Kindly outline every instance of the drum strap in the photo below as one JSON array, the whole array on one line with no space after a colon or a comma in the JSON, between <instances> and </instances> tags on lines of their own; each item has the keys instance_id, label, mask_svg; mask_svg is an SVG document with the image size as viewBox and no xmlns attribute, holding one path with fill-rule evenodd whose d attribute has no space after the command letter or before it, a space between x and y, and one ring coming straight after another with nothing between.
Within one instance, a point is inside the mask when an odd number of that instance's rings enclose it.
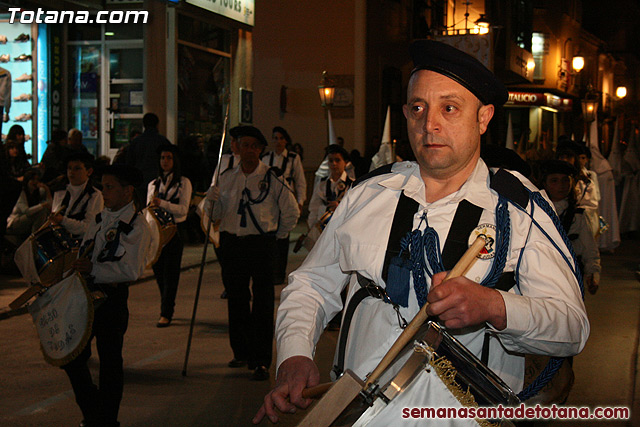
<instances>
[{"instance_id":1,"label":"drum strap","mask_svg":"<svg viewBox=\"0 0 640 427\"><path fill-rule=\"evenodd\" d=\"M88 181L83 191L75 201L73 205L70 209L66 208L63 215L71 219L81 221L85 219L87 206L95 190L91 185ZM68 206L70 201L71 196L69 191L67 190L63 199L61 206ZM70 214L78 208L78 206L83 199L85 200L79 211L74 214ZM85 198L85 195L89 196Z\"/></svg>"},{"instance_id":2,"label":"drum strap","mask_svg":"<svg viewBox=\"0 0 640 427\"><path fill-rule=\"evenodd\" d=\"M116 233L112 240L108 240L99 255L97 259L98 262L103 262L118 261L121 257L116 257L115 255L119 246L120 234L123 233L127 236L133 229L132 224L140 214L140 211L137 211L128 223L120 220L116 228ZM102 219L100 213L96 217L96 223L100 223ZM99 228L93 238L94 242L97 234L102 228Z\"/></svg>"},{"instance_id":3,"label":"drum strap","mask_svg":"<svg viewBox=\"0 0 640 427\"><path fill-rule=\"evenodd\" d=\"M398 258L402 258L400 241L413 226L413 218L419 207L418 202L406 196L403 191L398 201L388 241L382 273L382 278L387 284L386 288L382 288L369 279L357 273L358 282L361 286L350 299L343 318L338 346L337 358L333 370L335 375L340 377L344 368L344 360L348 335L352 319L356 309L361 302L369 296L380 299L392 304L398 316L399 323L402 327L406 326L406 322L399 313L399 305L406 307L408 303L408 277L410 270L406 271L406 292L400 289L403 285L396 282L405 280L397 276L399 269L405 270L402 266L398 266ZM468 247L468 238L480 219L482 208L464 200L459 203L443 249L443 263L446 269L451 269ZM501 290L509 290L515 283L513 271L502 274L495 287ZM488 357L488 338L485 336L486 350Z\"/></svg>"}]
</instances>

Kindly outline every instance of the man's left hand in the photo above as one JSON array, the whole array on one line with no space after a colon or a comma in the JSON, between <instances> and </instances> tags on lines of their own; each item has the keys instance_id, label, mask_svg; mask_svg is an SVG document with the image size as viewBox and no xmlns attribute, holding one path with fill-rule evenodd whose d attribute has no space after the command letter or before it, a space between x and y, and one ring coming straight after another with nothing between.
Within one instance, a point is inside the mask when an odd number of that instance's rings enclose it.
<instances>
[{"instance_id":1,"label":"man's left hand","mask_svg":"<svg viewBox=\"0 0 640 427\"><path fill-rule=\"evenodd\" d=\"M503 298L497 290L485 287L464 277L459 277L443 282L447 272L442 272L433 276L431 288L427 299L430 304L427 310L428 315L438 316L446 327L455 329L469 326L473 326L487 322L499 331L507 326L506 310Z\"/></svg>"}]
</instances>

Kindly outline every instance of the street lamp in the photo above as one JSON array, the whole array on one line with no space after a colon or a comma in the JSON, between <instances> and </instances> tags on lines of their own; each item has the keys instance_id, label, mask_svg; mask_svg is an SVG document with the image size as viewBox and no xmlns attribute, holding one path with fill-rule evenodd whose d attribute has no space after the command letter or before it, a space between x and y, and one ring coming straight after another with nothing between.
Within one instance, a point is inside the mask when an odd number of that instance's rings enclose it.
<instances>
[{"instance_id":1,"label":"street lamp","mask_svg":"<svg viewBox=\"0 0 640 427\"><path fill-rule=\"evenodd\" d=\"M323 107L330 109L333 104L335 93L335 87L333 84L326 71L323 71L321 83L318 87L320 97Z\"/></svg>"},{"instance_id":2,"label":"street lamp","mask_svg":"<svg viewBox=\"0 0 640 427\"><path fill-rule=\"evenodd\" d=\"M328 75L326 71L323 71L321 83L318 87L318 89L322 105L326 109L327 113L327 127L328 131L327 135L327 139L329 146L332 142L332 138L333 128L330 109L333 104L334 100L335 92L335 86L332 79Z\"/></svg>"},{"instance_id":3,"label":"street lamp","mask_svg":"<svg viewBox=\"0 0 640 427\"><path fill-rule=\"evenodd\" d=\"M618 86L616 90L616 95L618 99L622 99L622 98L626 97L627 93L627 88L624 86Z\"/></svg>"},{"instance_id":4,"label":"street lamp","mask_svg":"<svg viewBox=\"0 0 640 427\"><path fill-rule=\"evenodd\" d=\"M581 102L582 106L583 117L586 123L592 123L595 119L598 106L598 97L597 93L593 89L592 83L587 86L587 93L584 98Z\"/></svg>"}]
</instances>

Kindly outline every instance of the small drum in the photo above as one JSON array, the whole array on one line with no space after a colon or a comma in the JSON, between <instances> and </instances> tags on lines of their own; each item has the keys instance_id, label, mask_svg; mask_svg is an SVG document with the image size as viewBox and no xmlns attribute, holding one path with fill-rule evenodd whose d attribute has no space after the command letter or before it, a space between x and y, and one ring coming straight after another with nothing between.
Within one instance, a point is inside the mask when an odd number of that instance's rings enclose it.
<instances>
[{"instance_id":1,"label":"small drum","mask_svg":"<svg viewBox=\"0 0 640 427\"><path fill-rule=\"evenodd\" d=\"M33 264L29 263L29 267L24 267L20 265L25 263L21 261L18 265L25 278L27 278L27 274L22 270L25 268L35 268L40 282L44 285L49 285L60 281L64 272L71 268L72 262L76 260L80 243L80 239L74 239L71 235L64 227L57 225L51 225L41 230L30 236L24 244L30 245L33 258ZM19 259L17 251L16 256L16 263ZM28 249L24 254L28 254Z\"/></svg>"},{"instance_id":2,"label":"small drum","mask_svg":"<svg viewBox=\"0 0 640 427\"><path fill-rule=\"evenodd\" d=\"M76 272L58 283L50 287L28 307L40 339L41 347L45 360L53 366L61 366L70 362L81 353L91 336L94 310L89 291L84 280L80 274Z\"/></svg>"},{"instance_id":3,"label":"small drum","mask_svg":"<svg viewBox=\"0 0 640 427\"><path fill-rule=\"evenodd\" d=\"M464 406L515 406L521 402L509 386L458 341L435 322L427 322L416 335L419 340L414 343L412 348L404 348L412 354L390 382L380 388L375 394L374 406L370 408L359 399L351 404L332 425L337 426L358 425L365 425L384 411L387 405L404 393L423 370L428 369L435 371L451 394ZM512 425L506 419L501 425Z\"/></svg>"},{"instance_id":4,"label":"small drum","mask_svg":"<svg viewBox=\"0 0 640 427\"><path fill-rule=\"evenodd\" d=\"M152 234L152 237L147 258L147 268L151 267L158 259L164 246L172 239L177 231L177 227L172 214L161 208L150 206L145 209L145 216L150 226Z\"/></svg>"},{"instance_id":5,"label":"small drum","mask_svg":"<svg viewBox=\"0 0 640 427\"><path fill-rule=\"evenodd\" d=\"M219 233L220 221L218 220L214 221L209 228L211 202L204 198L199 202L196 211L200 218L200 222L202 230L206 234L208 229L209 231L209 241L214 244L215 247L218 248L220 244L220 231Z\"/></svg>"}]
</instances>

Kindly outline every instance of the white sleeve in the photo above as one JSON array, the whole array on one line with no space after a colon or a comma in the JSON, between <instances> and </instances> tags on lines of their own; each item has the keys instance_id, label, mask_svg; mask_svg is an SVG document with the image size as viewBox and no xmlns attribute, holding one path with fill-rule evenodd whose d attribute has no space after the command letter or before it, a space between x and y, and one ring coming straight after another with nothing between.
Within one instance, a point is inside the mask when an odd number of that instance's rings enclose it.
<instances>
[{"instance_id":1,"label":"white sleeve","mask_svg":"<svg viewBox=\"0 0 640 427\"><path fill-rule=\"evenodd\" d=\"M570 229L571 233L575 230L578 234L578 242L574 245L577 255L581 257L582 262L584 266L584 274L587 275L601 272L600 255L596 241L584 214L576 214Z\"/></svg>"},{"instance_id":2,"label":"white sleeve","mask_svg":"<svg viewBox=\"0 0 640 427\"><path fill-rule=\"evenodd\" d=\"M298 205L294 196L286 184L284 184L278 180L275 181L280 184L279 193L277 197L277 202L280 212L278 227L276 234L277 239L285 239L297 223L300 213Z\"/></svg>"},{"instance_id":3,"label":"white sleeve","mask_svg":"<svg viewBox=\"0 0 640 427\"><path fill-rule=\"evenodd\" d=\"M146 206L149 206L154 197L155 185L154 186L155 180L154 178L147 186Z\"/></svg>"},{"instance_id":4,"label":"white sleeve","mask_svg":"<svg viewBox=\"0 0 640 427\"><path fill-rule=\"evenodd\" d=\"M277 367L289 357L300 355L312 358L315 350L315 345L329 320L342 309L341 292L348 282L350 275L341 271L339 264L340 247L335 235L336 230L343 222L349 205L346 197L336 210L331 220L302 265L289 276L289 284L283 289L276 322L277 356Z\"/></svg>"},{"instance_id":5,"label":"white sleeve","mask_svg":"<svg viewBox=\"0 0 640 427\"><path fill-rule=\"evenodd\" d=\"M303 205L306 200L307 196L307 185L304 173L304 169L299 155L296 155L292 166L293 170L293 176L295 184L296 197L298 205Z\"/></svg>"},{"instance_id":6,"label":"white sleeve","mask_svg":"<svg viewBox=\"0 0 640 427\"><path fill-rule=\"evenodd\" d=\"M325 209L326 203L322 197L322 188L325 184L324 181L321 181L316 184L309 205L309 213L307 222L310 229L314 226Z\"/></svg>"},{"instance_id":7,"label":"white sleeve","mask_svg":"<svg viewBox=\"0 0 640 427\"><path fill-rule=\"evenodd\" d=\"M88 203L85 218L81 221L72 219L68 217L64 217L61 223L71 234L78 235L83 235L85 232L88 226L94 219L97 214L103 210L103 198L101 193L99 190L95 190Z\"/></svg>"},{"instance_id":8,"label":"white sleeve","mask_svg":"<svg viewBox=\"0 0 640 427\"><path fill-rule=\"evenodd\" d=\"M519 266L515 272L520 282L508 292L500 291L504 300L507 318L507 327L501 331L494 330L507 350L523 353L551 355L562 357L574 355L580 352L586 343L590 329L580 289L576 278L558 251L537 227L533 226L520 256L520 249L511 254L511 258L519 259ZM553 225L548 220L545 229L561 248L564 255L571 259L567 249Z\"/></svg>"}]
</instances>

